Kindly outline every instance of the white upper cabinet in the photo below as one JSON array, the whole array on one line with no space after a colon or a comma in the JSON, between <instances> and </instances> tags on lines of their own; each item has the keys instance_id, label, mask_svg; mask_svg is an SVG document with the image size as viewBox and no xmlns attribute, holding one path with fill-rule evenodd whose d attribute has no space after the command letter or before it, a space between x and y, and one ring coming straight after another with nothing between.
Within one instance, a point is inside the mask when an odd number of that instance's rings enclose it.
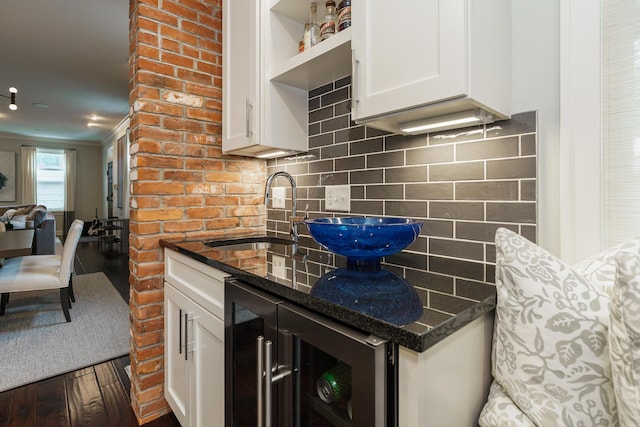
<instances>
[{"instance_id":1,"label":"white upper cabinet","mask_svg":"<svg viewBox=\"0 0 640 427\"><path fill-rule=\"evenodd\" d=\"M308 91L270 78L269 71L284 53L297 54L297 42L292 39L301 37L305 22L299 23L301 29L295 28L298 24L282 19L280 14L272 10L272 0L223 0L223 138L222 147L224 153L263 157L272 157L306 151L308 147L307 136L307 103Z\"/></svg>"},{"instance_id":2,"label":"white upper cabinet","mask_svg":"<svg viewBox=\"0 0 640 427\"><path fill-rule=\"evenodd\" d=\"M509 0L404 0L400 2L373 0L352 0L352 26L301 53L297 50L309 15L309 0L223 0L223 153L265 157L275 157L308 150L308 91L352 74L352 119L358 123L400 133L399 123L480 108L501 120L511 116L511 4ZM317 1L320 22L324 14L324 1Z\"/></svg>"},{"instance_id":3,"label":"white upper cabinet","mask_svg":"<svg viewBox=\"0 0 640 427\"><path fill-rule=\"evenodd\" d=\"M352 119L357 122L399 133L398 123L432 117L481 107L498 118L510 117L511 83L511 9L509 0L404 0L396 3L369 1L354 2L352 10L352 42L353 58L352 95Z\"/></svg>"},{"instance_id":4,"label":"white upper cabinet","mask_svg":"<svg viewBox=\"0 0 640 427\"><path fill-rule=\"evenodd\" d=\"M223 6L223 127L223 149L229 151L242 147L254 145L258 137L255 126L259 124L257 115L259 103L259 87L260 83L258 42L260 33L259 22L259 10L255 0L225 0Z\"/></svg>"}]
</instances>

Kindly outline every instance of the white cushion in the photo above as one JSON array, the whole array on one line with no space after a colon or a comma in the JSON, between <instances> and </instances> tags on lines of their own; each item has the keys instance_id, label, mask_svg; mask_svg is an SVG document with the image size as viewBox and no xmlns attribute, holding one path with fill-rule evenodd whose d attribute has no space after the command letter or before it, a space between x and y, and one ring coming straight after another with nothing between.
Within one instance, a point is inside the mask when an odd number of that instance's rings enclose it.
<instances>
[{"instance_id":1,"label":"white cushion","mask_svg":"<svg viewBox=\"0 0 640 427\"><path fill-rule=\"evenodd\" d=\"M488 400L481 413L479 419L479 425L482 427L532 427L536 426L532 422L511 399L505 392L501 385L497 382L493 381L490 387Z\"/></svg>"},{"instance_id":2,"label":"white cushion","mask_svg":"<svg viewBox=\"0 0 640 427\"><path fill-rule=\"evenodd\" d=\"M621 252L616 257L617 270L615 285L613 290L610 311L610 328L609 332L613 382L621 426L637 426L640 421L640 257L637 253Z\"/></svg>"},{"instance_id":3,"label":"white cushion","mask_svg":"<svg viewBox=\"0 0 640 427\"><path fill-rule=\"evenodd\" d=\"M16 209L10 208L9 210L8 208L0 218L3 222L7 222L9 220L14 217L17 211Z\"/></svg>"},{"instance_id":4,"label":"white cushion","mask_svg":"<svg viewBox=\"0 0 640 427\"><path fill-rule=\"evenodd\" d=\"M76 219L71 225L62 252L62 256L50 255L33 255L8 259L0 270L0 293L27 291L45 289L62 288L68 286L73 266L76 248L83 228L83 221Z\"/></svg>"},{"instance_id":5,"label":"white cushion","mask_svg":"<svg viewBox=\"0 0 640 427\"><path fill-rule=\"evenodd\" d=\"M594 285L599 286L604 289L610 295L612 289L616 278L616 255L621 252L628 252L640 254L640 238L634 238L605 250L573 265L573 267L581 276Z\"/></svg>"},{"instance_id":6,"label":"white cushion","mask_svg":"<svg viewBox=\"0 0 640 427\"><path fill-rule=\"evenodd\" d=\"M44 263L38 266L22 262L34 256L8 258L0 270L0 293L37 290L46 289L58 289L67 286L69 283L61 283L59 272L60 262L53 264Z\"/></svg>"},{"instance_id":7,"label":"white cushion","mask_svg":"<svg viewBox=\"0 0 640 427\"><path fill-rule=\"evenodd\" d=\"M608 349L609 299L601 286L591 284L568 265L526 239L502 227L496 234L497 263L496 268L497 302L493 349L493 375L509 397L535 424L544 426L567 425L617 425L618 418L611 378L611 368Z\"/></svg>"}]
</instances>

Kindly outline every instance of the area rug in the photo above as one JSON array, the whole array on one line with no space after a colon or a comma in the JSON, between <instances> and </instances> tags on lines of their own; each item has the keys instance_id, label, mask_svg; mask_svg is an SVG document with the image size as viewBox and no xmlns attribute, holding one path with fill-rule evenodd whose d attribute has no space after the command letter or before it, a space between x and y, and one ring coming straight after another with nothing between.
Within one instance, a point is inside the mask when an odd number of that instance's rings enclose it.
<instances>
[{"instance_id":1,"label":"area rug","mask_svg":"<svg viewBox=\"0 0 640 427\"><path fill-rule=\"evenodd\" d=\"M129 324L129 308L103 272L73 276L75 300L70 311L71 322L66 322L61 307L58 291L21 292L11 294L5 315L0 317L0 392L64 373L80 369L128 354L130 341Z\"/></svg>"}]
</instances>

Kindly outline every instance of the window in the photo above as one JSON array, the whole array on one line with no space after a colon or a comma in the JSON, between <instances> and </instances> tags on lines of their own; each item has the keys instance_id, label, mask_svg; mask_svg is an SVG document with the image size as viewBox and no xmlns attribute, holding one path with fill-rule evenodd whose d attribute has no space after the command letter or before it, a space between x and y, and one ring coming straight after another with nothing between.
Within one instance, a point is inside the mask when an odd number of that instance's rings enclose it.
<instances>
[{"instance_id":1,"label":"window","mask_svg":"<svg viewBox=\"0 0 640 427\"><path fill-rule=\"evenodd\" d=\"M640 36L640 3L635 0L608 0L603 3L604 50L603 73L603 103L604 119L603 134L605 231L608 245L613 245L640 234L640 147Z\"/></svg>"},{"instance_id":2,"label":"window","mask_svg":"<svg viewBox=\"0 0 640 427\"><path fill-rule=\"evenodd\" d=\"M64 211L65 202L65 156L63 150L42 149L38 148L36 153L37 175L37 203L47 206L47 209L53 211Z\"/></svg>"}]
</instances>

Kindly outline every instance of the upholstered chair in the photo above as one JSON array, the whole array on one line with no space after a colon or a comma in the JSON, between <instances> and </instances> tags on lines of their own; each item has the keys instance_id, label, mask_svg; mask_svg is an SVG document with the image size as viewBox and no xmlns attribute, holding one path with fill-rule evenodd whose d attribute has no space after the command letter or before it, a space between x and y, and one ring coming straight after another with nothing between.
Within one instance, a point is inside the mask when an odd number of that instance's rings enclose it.
<instances>
[{"instance_id":1,"label":"upholstered chair","mask_svg":"<svg viewBox=\"0 0 640 427\"><path fill-rule=\"evenodd\" d=\"M71 322L69 311L72 292L70 288L76 249L83 229L83 221L75 220L70 227L63 246L62 256L52 255L33 255L10 258L6 260L0 271L0 315L4 315L5 309L10 293L16 292L59 289L62 308L66 321Z\"/></svg>"}]
</instances>

